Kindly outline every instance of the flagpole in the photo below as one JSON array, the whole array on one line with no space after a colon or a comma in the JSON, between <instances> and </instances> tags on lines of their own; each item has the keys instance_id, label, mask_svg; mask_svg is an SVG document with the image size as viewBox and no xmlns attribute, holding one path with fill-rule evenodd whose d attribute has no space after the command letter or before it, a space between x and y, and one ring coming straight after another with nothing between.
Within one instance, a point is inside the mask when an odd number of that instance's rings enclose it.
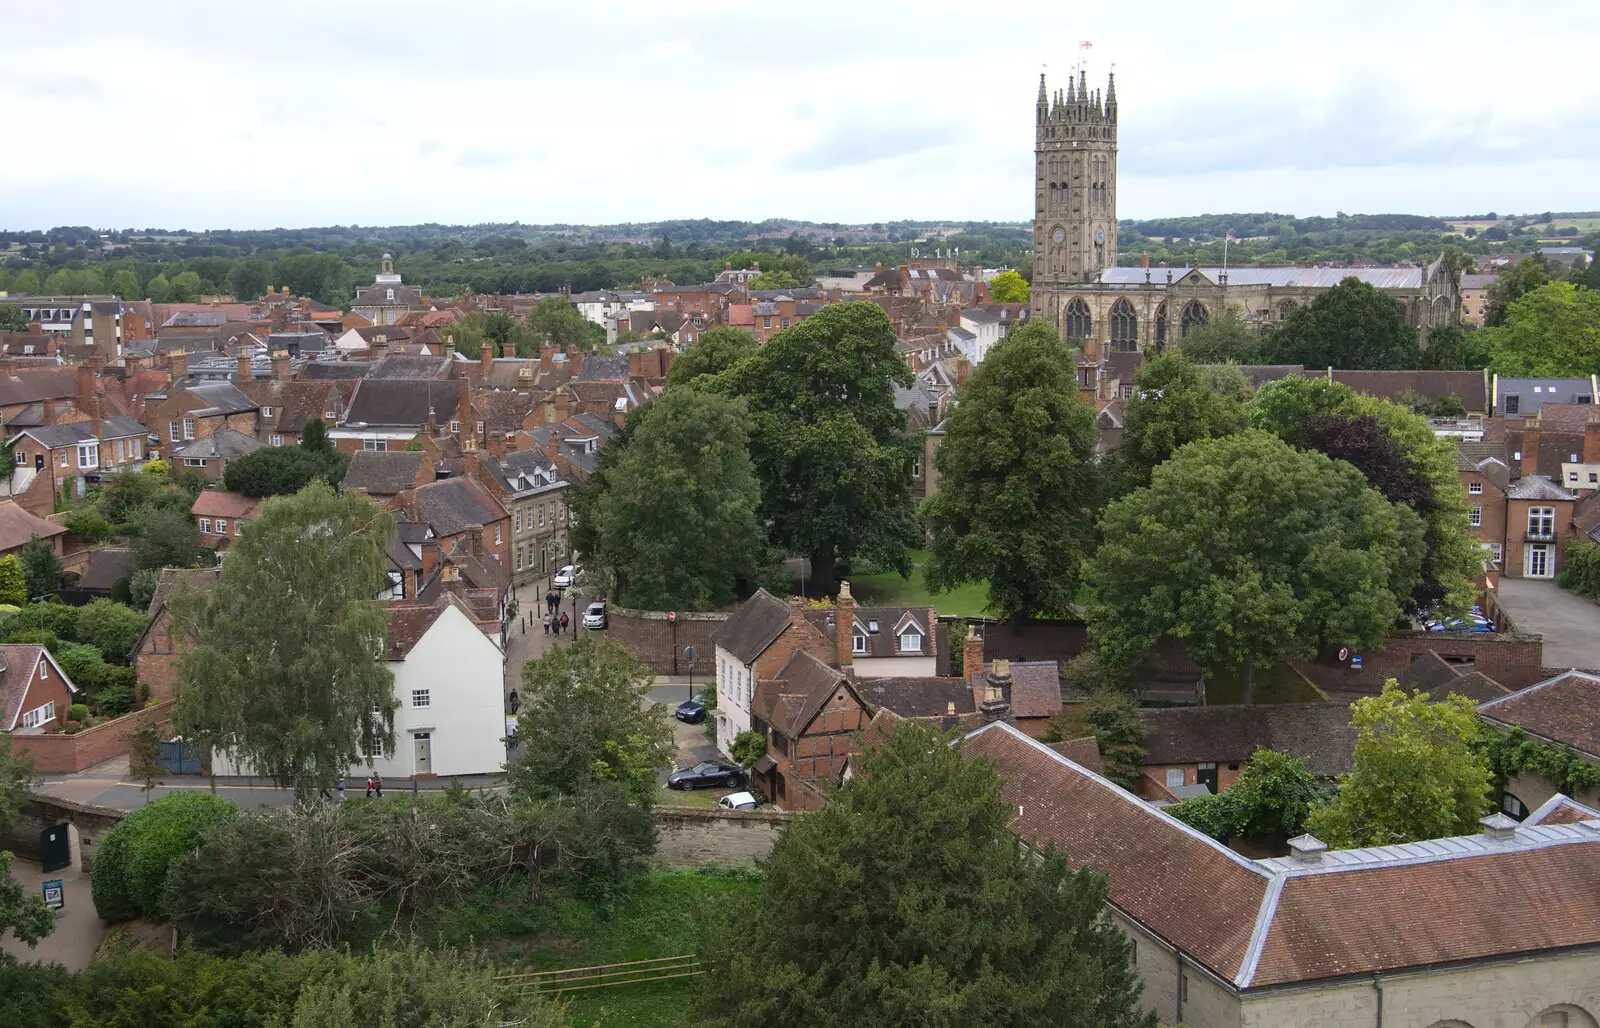
<instances>
[{"instance_id":1,"label":"flagpole","mask_svg":"<svg viewBox=\"0 0 1600 1028\"><path fill-rule=\"evenodd\" d=\"M1231 239L1231 234L1225 234L1224 253L1223 274L1226 275L1228 264L1228 246Z\"/></svg>"}]
</instances>

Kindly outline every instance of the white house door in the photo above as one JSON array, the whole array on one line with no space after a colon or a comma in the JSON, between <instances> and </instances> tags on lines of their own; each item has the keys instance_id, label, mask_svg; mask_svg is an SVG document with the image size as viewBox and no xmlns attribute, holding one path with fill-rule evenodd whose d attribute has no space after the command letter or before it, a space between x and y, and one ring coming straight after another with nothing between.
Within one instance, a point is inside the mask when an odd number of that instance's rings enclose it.
<instances>
[{"instance_id":1,"label":"white house door","mask_svg":"<svg viewBox=\"0 0 1600 1028\"><path fill-rule=\"evenodd\" d=\"M414 774L431 774L431 733L415 733L413 737L415 759Z\"/></svg>"},{"instance_id":2,"label":"white house door","mask_svg":"<svg viewBox=\"0 0 1600 1028\"><path fill-rule=\"evenodd\" d=\"M1552 576L1549 546L1545 544L1530 544L1527 549L1525 561L1525 573L1527 577L1536 578L1548 578Z\"/></svg>"}]
</instances>

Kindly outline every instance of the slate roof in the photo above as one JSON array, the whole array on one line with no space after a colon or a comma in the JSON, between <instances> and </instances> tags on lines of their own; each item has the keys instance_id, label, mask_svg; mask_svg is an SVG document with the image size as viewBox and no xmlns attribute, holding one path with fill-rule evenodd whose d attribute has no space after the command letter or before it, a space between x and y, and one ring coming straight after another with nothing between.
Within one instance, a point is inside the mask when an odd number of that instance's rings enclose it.
<instances>
[{"instance_id":1,"label":"slate roof","mask_svg":"<svg viewBox=\"0 0 1600 1028\"><path fill-rule=\"evenodd\" d=\"M426 424L431 408L438 424L446 424L456 417L463 382L456 380L411 379L383 379L369 376L361 381L346 413L344 423L346 427L363 425L407 427L420 427ZM386 361L406 358L388 357Z\"/></svg>"},{"instance_id":2,"label":"slate roof","mask_svg":"<svg viewBox=\"0 0 1600 1028\"><path fill-rule=\"evenodd\" d=\"M493 454L480 451L476 454L476 462L497 484L507 494L532 494L541 490L559 488L567 484L549 461L538 450L522 450L509 453L503 458L497 458Z\"/></svg>"},{"instance_id":3,"label":"slate roof","mask_svg":"<svg viewBox=\"0 0 1600 1028\"><path fill-rule=\"evenodd\" d=\"M198 517L220 517L226 519L252 519L258 516L262 500L227 491L207 489L201 492L191 507L191 513Z\"/></svg>"},{"instance_id":4,"label":"slate roof","mask_svg":"<svg viewBox=\"0 0 1600 1028\"><path fill-rule=\"evenodd\" d=\"M579 372L573 381L582 382L623 381L629 377L629 359L625 356L612 356L591 353L583 357Z\"/></svg>"},{"instance_id":5,"label":"slate roof","mask_svg":"<svg viewBox=\"0 0 1600 1028\"><path fill-rule=\"evenodd\" d=\"M1488 372L1482 371L1422 370L1381 371L1363 370L1336 370L1332 372L1332 379L1364 394L1399 401L1409 390L1433 400L1450 395L1459 397L1468 411L1479 412L1488 410Z\"/></svg>"},{"instance_id":6,"label":"slate roof","mask_svg":"<svg viewBox=\"0 0 1600 1028\"><path fill-rule=\"evenodd\" d=\"M370 380L408 380L447 379L454 359L448 356L409 354L390 354L372 363L365 379Z\"/></svg>"},{"instance_id":7,"label":"slate roof","mask_svg":"<svg viewBox=\"0 0 1600 1028\"><path fill-rule=\"evenodd\" d=\"M1529 733L1573 748L1594 758L1600 758L1600 676L1577 671L1570 671L1505 696L1479 705L1479 714L1486 719L1505 726L1519 726Z\"/></svg>"},{"instance_id":8,"label":"slate roof","mask_svg":"<svg viewBox=\"0 0 1600 1028\"><path fill-rule=\"evenodd\" d=\"M1546 475L1534 474L1525 476L1510 485L1505 495L1511 499L1534 500L1576 500L1576 495L1557 484Z\"/></svg>"},{"instance_id":9,"label":"slate roof","mask_svg":"<svg viewBox=\"0 0 1600 1028\"><path fill-rule=\"evenodd\" d=\"M134 554L130 548L120 547L103 547L91 551L89 564L80 577L78 587L85 591L109 593L116 581L131 574Z\"/></svg>"},{"instance_id":10,"label":"slate roof","mask_svg":"<svg viewBox=\"0 0 1600 1028\"><path fill-rule=\"evenodd\" d=\"M1506 842L1479 835L1359 850L1331 851L1317 864L1302 864L1291 858L1249 861L1009 727L996 723L966 737L965 754L992 758L1004 779L1003 796L1015 811L1010 830L1031 843L1053 842L1073 868L1091 867L1107 874L1111 904L1236 987L1249 989L1600 944L1600 826L1593 823L1522 826Z\"/></svg>"},{"instance_id":11,"label":"slate roof","mask_svg":"<svg viewBox=\"0 0 1600 1028\"><path fill-rule=\"evenodd\" d=\"M259 406L231 382L204 382L188 385L187 392L205 402L206 407L194 409L192 413L198 416L228 415L255 410Z\"/></svg>"},{"instance_id":12,"label":"slate roof","mask_svg":"<svg viewBox=\"0 0 1600 1028\"><path fill-rule=\"evenodd\" d=\"M1586 378L1519 378L1497 377L1493 381L1495 411L1504 415L1506 396L1514 394L1518 399L1518 415L1537 414L1544 402L1578 402L1585 397L1589 403L1597 402L1593 380Z\"/></svg>"},{"instance_id":13,"label":"slate roof","mask_svg":"<svg viewBox=\"0 0 1600 1028\"><path fill-rule=\"evenodd\" d=\"M1229 284L1234 286L1257 285L1303 288L1331 288L1350 276L1381 289L1419 288L1423 285L1424 268L1310 267L1285 266L1264 268L1231 267L1227 269ZM1150 284L1160 288L1166 288L1165 272L1171 270L1171 282L1176 283L1193 270L1215 285L1223 273L1222 267L1198 267L1179 266L1168 269L1150 269L1117 266L1102 269L1100 281L1107 284L1146 284L1146 272L1150 271Z\"/></svg>"},{"instance_id":14,"label":"slate roof","mask_svg":"<svg viewBox=\"0 0 1600 1028\"><path fill-rule=\"evenodd\" d=\"M17 729L24 701L37 664L43 658L44 646L37 644L0 644L0 732L10 732ZM74 694L78 691L52 661L55 672L60 673ZM66 710L56 710L57 724L65 721Z\"/></svg>"},{"instance_id":15,"label":"slate roof","mask_svg":"<svg viewBox=\"0 0 1600 1028\"><path fill-rule=\"evenodd\" d=\"M1350 772L1357 732L1350 722L1351 713L1348 705L1323 703L1232 705L1140 709L1139 715L1145 729L1143 765L1177 765L1207 762L1244 763L1260 747L1306 758L1309 770L1318 777L1329 778Z\"/></svg>"},{"instance_id":16,"label":"slate roof","mask_svg":"<svg viewBox=\"0 0 1600 1028\"><path fill-rule=\"evenodd\" d=\"M171 455L176 459L236 459L260 449L265 445L255 438L232 429L222 429L173 450Z\"/></svg>"},{"instance_id":17,"label":"slate roof","mask_svg":"<svg viewBox=\"0 0 1600 1028\"><path fill-rule=\"evenodd\" d=\"M90 441L132 437L143 437L149 434L147 429L134 419L124 416L117 416L101 420L101 430L98 436L94 433L92 422L86 421L26 428L18 435L27 435L41 445L52 449L71 446Z\"/></svg>"},{"instance_id":18,"label":"slate roof","mask_svg":"<svg viewBox=\"0 0 1600 1028\"><path fill-rule=\"evenodd\" d=\"M759 589L746 601L711 635L714 645L722 647L746 665L752 664L779 635L789 623L789 609L787 604L773 596L764 589Z\"/></svg>"},{"instance_id":19,"label":"slate roof","mask_svg":"<svg viewBox=\"0 0 1600 1028\"><path fill-rule=\"evenodd\" d=\"M298 373L301 380L348 380L365 378L370 372L373 365L369 362L316 360L305 363Z\"/></svg>"},{"instance_id":20,"label":"slate roof","mask_svg":"<svg viewBox=\"0 0 1600 1028\"><path fill-rule=\"evenodd\" d=\"M505 512L479 484L464 476L426 484L415 490L414 511L417 518L430 524L439 537L457 536L473 525L489 525L506 517Z\"/></svg>"},{"instance_id":21,"label":"slate roof","mask_svg":"<svg viewBox=\"0 0 1600 1028\"><path fill-rule=\"evenodd\" d=\"M953 677L901 677L852 680L857 693L870 707L887 709L903 718L934 718L971 713L976 709L973 690L965 679Z\"/></svg>"},{"instance_id":22,"label":"slate roof","mask_svg":"<svg viewBox=\"0 0 1600 1028\"><path fill-rule=\"evenodd\" d=\"M912 656L938 656L936 637L933 628L937 621L937 613L930 607L852 607L853 633L865 635L867 642L866 652L853 655L868 658ZM807 610L804 616L815 627L830 639L837 641L835 608ZM902 652L899 648L899 629L904 623L913 626L924 636L922 650Z\"/></svg>"},{"instance_id":23,"label":"slate roof","mask_svg":"<svg viewBox=\"0 0 1600 1028\"><path fill-rule=\"evenodd\" d=\"M1507 689L1480 672L1462 673L1458 667L1448 662L1431 650L1413 658L1407 670L1396 679L1399 687L1408 692L1419 690L1436 700L1441 700L1452 694L1460 695L1481 703L1507 695Z\"/></svg>"},{"instance_id":24,"label":"slate roof","mask_svg":"<svg viewBox=\"0 0 1600 1028\"><path fill-rule=\"evenodd\" d=\"M372 496L389 496L396 495L414 486L420 473L425 456L422 452L394 452L361 450L352 455L341 487L345 489L364 489Z\"/></svg>"},{"instance_id":25,"label":"slate roof","mask_svg":"<svg viewBox=\"0 0 1600 1028\"><path fill-rule=\"evenodd\" d=\"M46 539L65 534L67 530L59 525L39 517L21 507L13 500L0 500L0 553L16 549L26 544L35 536Z\"/></svg>"},{"instance_id":26,"label":"slate roof","mask_svg":"<svg viewBox=\"0 0 1600 1028\"><path fill-rule=\"evenodd\" d=\"M421 305L421 293L419 287L403 285L399 283L378 283L359 287L352 302L351 307L387 307L402 306L413 307ZM388 298L389 289L393 289L393 299Z\"/></svg>"}]
</instances>

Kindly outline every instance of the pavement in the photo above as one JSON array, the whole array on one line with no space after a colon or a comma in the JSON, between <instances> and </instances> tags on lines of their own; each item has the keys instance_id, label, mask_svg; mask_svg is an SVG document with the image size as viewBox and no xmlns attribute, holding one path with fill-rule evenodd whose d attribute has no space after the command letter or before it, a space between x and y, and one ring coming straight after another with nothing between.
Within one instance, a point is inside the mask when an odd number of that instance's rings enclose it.
<instances>
[{"instance_id":1,"label":"pavement","mask_svg":"<svg viewBox=\"0 0 1600 1028\"><path fill-rule=\"evenodd\" d=\"M1500 605L1510 616L1516 630L1543 636L1543 665L1552 668L1600 669L1600 606L1545 580L1501 577L1497 597Z\"/></svg>"},{"instance_id":2,"label":"pavement","mask_svg":"<svg viewBox=\"0 0 1600 1028\"><path fill-rule=\"evenodd\" d=\"M40 895L43 881L60 880L63 884L64 906L57 914L54 931L32 949L7 931L0 939L0 950L22 963L58 963L72 971L85 971L108 930L107 924L99 918L92 901L89 877L75 867L67 867L43 874L37 862L16 858L13 863L9 878L23 886L25 894Z\"/></svg>"}]
</instances>

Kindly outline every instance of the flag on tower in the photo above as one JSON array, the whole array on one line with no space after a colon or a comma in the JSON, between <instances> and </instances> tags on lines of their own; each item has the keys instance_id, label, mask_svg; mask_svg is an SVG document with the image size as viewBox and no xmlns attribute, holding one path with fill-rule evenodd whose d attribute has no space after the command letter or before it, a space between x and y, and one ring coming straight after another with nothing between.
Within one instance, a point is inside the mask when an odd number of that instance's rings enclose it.
<instances>
[{"instance_id":1,"label":"flag on tower","mask_svg":"<svg viewBox=\"0 0 1600 1028\"><path fill-rule=\"evenodd\" d=\"M1078 44L1080 49L1088 49L1092 47L1092 43L1089 41L1082 41Z\"/></svg>"},{"instance_id":2,"label":"flag on tower","mask_svg":"<svg viewBox=\"0 0 1600 1028\"><path fill-rule=\"evenodd\" d=\"M1226 234L1226 242L1238 242L1239 240L1235 237L1230 234Z\"/></svg>"}]
</instances>

